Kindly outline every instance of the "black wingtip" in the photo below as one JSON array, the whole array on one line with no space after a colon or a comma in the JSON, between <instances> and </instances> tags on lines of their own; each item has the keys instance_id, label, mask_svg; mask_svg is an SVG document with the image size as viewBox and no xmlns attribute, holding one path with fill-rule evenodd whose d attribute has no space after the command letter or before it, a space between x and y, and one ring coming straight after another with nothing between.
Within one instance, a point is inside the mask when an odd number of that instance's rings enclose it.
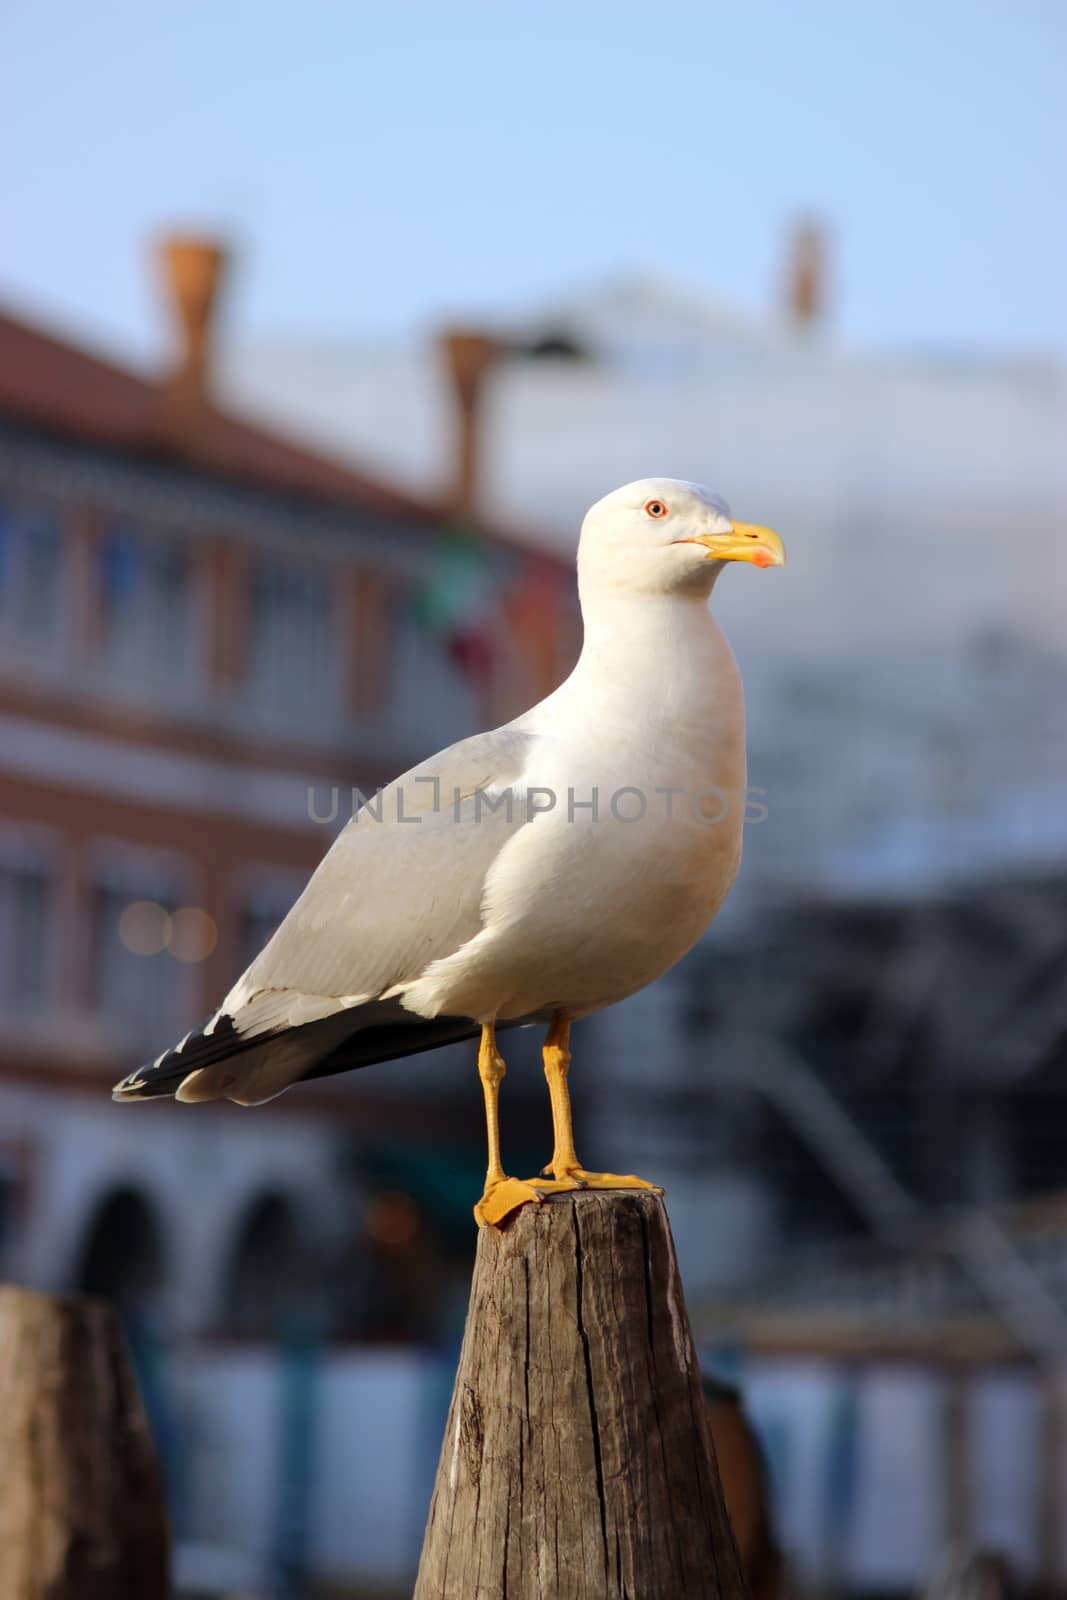
<instances>
[{"instance_id":1,"label":"black wingtip","mask_svg":"<svg viewBox=\"0 0 1067 1600\"><path fill-rule=\"evenodd\" d=\"M112 1100L118 1102L175 1095L185 1078L200 1068L213 1065L254 1044L256 1040L245 1040L238 1034L231 1017L223 1013L216 1013L199 1028L194 1029L175 1047L164 1052L154 1061L138 1067L112 1088Z\"/></svg>"},{"instance_id":2,"label":"black wingtip","mask_svg":"<svg viewBox=\"0 0 1067 1600\"><path fill-rule=\"evenodd\" d=\"M174 1095L184 1073L177 1077L168 1076L161 1080L154 1081L150 1075L150 1068L139 1068L113 1086L111 1093L112 1102L118 1103Z\"/></svg>"}]
</instances>

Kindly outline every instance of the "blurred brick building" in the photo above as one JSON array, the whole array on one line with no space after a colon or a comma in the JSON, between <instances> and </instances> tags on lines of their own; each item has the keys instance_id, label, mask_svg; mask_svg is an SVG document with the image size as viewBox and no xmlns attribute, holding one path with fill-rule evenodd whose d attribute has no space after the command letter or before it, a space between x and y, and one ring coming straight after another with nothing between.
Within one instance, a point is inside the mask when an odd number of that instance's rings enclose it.
<instances>
[{"instance_id":1,"label":"blurred brick building","mask_svg":"<svg viewBox=\"0 0 1067 1600\"><path fill-rule=\"evenodd\" d=\"M176 239L162 253L165 286L179 334L178 360L162 377L144 377L8 315L0 319L0 1271L49 1287L79 1286L121 1292L185 1327L270 1318L269 1284L287 1252L329 1250L359 1224L348 1147L338 1131L349 1117L364 1133L396 1126L404 1099L383 1100L381 1075L357 1097L333 1085L261 1116L153 1105L145 1115L110 1107L107 1090L119 1074L173 1040L211 1008L280 920L351 807L352 788L368 793L433 748L516 712L560 676L576 640L569 568L465 521L463 561L476 570L478 647L423 616L464 507L461 484L446 507L423 502L224 411L214 400L215 307L226 258L211 242ZM439 1072L403 1112L405 1132L447 1131L456 1078ZM469 456L471 415L460 405L460 438Z\"/></svg>"}]
</instances>

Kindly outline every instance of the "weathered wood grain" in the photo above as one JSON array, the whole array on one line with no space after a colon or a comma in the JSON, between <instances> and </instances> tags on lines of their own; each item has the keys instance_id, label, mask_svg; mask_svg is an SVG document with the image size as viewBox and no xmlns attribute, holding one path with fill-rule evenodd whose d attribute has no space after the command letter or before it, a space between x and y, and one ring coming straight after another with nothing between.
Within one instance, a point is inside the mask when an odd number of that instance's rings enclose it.
<instances>
[{"instance_id":1,"label":"weathered wood grain","mask_svg":"<svg viewBox=\"0 0 1067 1600\"><path fill-rule=\"evenodd\" d=\"M414 1600L740 1600L747 1593L714 1459L703 1393L665 1209L659 1196L647 1193L584 1191L522 1208L505 1229L481 1229L466 1329L423 1548Z\"/></svg>"},{"instance_id":2,"label":"weathered wood grain","mask_svg":"<svg viewBox=\"0 0 1067 1600\"><path fill-rule=\"evenodd\" d=\"M168 1593L166 1523L155 1453L117 1319L108 1305L88 1299L58 1299L17 1288L0 1287L0 1594L7 1600L163 1600Z\"/></svg>"}]
</instances>

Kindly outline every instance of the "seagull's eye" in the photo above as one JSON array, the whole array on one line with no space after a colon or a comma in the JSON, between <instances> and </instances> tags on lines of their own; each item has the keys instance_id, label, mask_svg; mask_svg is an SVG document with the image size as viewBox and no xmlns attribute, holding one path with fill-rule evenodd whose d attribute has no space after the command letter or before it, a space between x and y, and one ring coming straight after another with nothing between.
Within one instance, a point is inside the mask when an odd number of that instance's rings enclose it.
<instances>
[{"instance_id":1,"label":"seagull's eye","mask_svg":"<svg viewBox=\"0 0 1067 1600\"><path fill-rule=\"evenodd\" d=\"M647 502L643 508L647 515L653 518L661 518L666 516L668 508L664 502L658 499L652 499Z\"/></svg>"}]
</instances>

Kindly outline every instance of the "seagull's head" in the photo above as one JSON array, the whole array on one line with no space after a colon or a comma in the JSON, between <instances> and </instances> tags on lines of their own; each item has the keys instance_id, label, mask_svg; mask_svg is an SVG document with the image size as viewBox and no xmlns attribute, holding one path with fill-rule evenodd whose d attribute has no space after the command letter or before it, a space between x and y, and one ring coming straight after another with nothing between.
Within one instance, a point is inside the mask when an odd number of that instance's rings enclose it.
<instances>
[{"instance_id":1,"label":"seagull's head","mask_svg":"<svg viewBox=\"0 0 1067 1600\"><path fill-rule=\"evenodd\" d=\"M605 496L591 507L583 522L578 553L579 573L584 586L621 588L634 592L709 592L725 562L742 561L761 567L785 565L783 540L771 529L735 520L725 501L699 484L671 478L647 478L630 483Z\"/></svg>"}]
</instances>

